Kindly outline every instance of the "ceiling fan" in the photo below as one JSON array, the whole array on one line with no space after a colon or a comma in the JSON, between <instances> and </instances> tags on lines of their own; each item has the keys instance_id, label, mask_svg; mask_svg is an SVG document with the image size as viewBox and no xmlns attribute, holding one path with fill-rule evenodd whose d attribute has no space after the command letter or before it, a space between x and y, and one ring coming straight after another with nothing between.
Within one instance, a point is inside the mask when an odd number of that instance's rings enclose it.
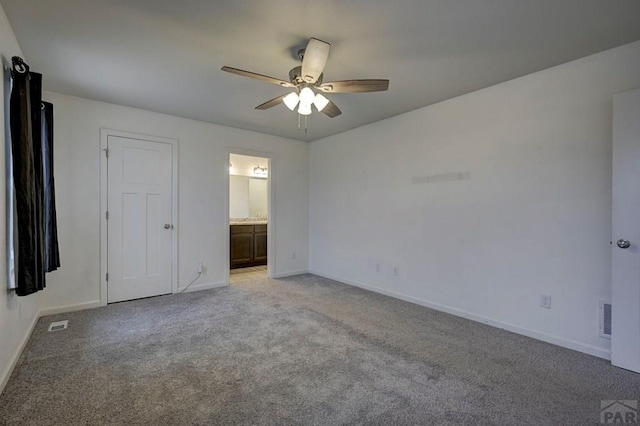
<instances>
[{"instance_id":1,"label":"ceiling fan","mask_svg":"<svg viewBox=\"0 0 640 426\"><path fill-rule=\"evenodd\" d=\"M297 53L303 64L290 70L289 75L290 82L240 69L223 66L222 71L256 79L288 88L296 89L292 92L279 96L259 105L254 109L265 110L283 103L292 111L298 106L297 113L305 116L312 113L312 104L318 110L330 117L336 117L342 113L338 107L321 93L356 93L384 91L388 90L389 80L383 79L368 79L335 81L323 83L323 71L329 55L330 44L315 38L310 38L306 47Z\"/></svg>"}]
</instances>

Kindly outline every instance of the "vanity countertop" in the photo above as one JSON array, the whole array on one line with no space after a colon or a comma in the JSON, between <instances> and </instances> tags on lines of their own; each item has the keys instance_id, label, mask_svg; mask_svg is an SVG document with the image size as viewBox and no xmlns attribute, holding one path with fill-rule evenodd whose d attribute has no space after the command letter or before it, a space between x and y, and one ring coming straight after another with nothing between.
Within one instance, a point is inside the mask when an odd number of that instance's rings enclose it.
<instances>
[{"instance_id":1,"label":"vanity countertop","mask_svg":"<svg viewBox=\"0 0 640 426\"><path fill-rule=\"evenodd\" d=\"M253 220L249 219L247 220L230 220L230 225L260 225L267 224L269 220L257 220L259 219Z\"/></svg>"}]
</instances>

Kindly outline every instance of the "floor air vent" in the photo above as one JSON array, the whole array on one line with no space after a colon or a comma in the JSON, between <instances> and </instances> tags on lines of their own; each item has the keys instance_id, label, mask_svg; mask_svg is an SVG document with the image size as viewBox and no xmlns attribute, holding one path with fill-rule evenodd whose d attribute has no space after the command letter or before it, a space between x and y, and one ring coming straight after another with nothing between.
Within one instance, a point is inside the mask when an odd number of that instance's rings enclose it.
<instances>
[{"instance_id":1,"label":"floor air vent","mask_svg":"<svg viewBox=\"0 0 640 426\"><path fill-rule=\"evenodd\" d=\"M600 303L600 336L606 338L611 338L612 328L611 320L612 310L612 306L610 301L601 300Z\"/></svg>"},{"instance_id":2,"label":"floor air vent","mask_svg":"<svg viewBox=\"0 0 640 426\"><path fill-rule=\"evenodd\" d=\"M68 324L68 320L62 320L64 321L59 321L50 323L50 325L48 329L48 331L57 331L67 329Z\"/></svg>"}]
</instances>

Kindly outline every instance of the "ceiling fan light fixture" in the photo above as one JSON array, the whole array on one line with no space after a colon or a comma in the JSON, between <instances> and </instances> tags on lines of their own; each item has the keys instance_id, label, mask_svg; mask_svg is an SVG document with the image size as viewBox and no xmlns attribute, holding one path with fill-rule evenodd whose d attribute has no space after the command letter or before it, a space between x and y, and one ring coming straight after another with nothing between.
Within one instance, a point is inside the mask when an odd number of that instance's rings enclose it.
<instances>
[{"instance_id":1,"label":"ceiling fan light fixture","mask_svg":"<svg viewBox=\"0 0 640 426\"><path fill-rule=\"evenodd\" d=\"M383 79L354 79L328 82L324 82L323 74L331 46L327 42L314 38L310 38L305 49L298 50L298 56L302 64L293 68L289 72L289 81L284 80L253 72L227 66L222 66L222 71L240 76L254 79L292 89L293 93L285 93L255 107L256 110L266 110L284 103L287 108L298 113L298 126L300 130L301 115L305 115L305 133L306 131L306 116L312 114L312 109L316 109L331 118L337 117L342 113L335 103L319 93L354 93L379 92L388 90L389 80Z\"/></svg>"},{"instance_id":2,"label":"ceiling fan light fixture","mask_svg":"<svg viewBox=\"0 0 640 426\"><path fill-rule=\"evenodd\" d=\"M287 107L288 108L293 111L295 108L299 101L299 97L297 93L296 92L292 92L283 98L283 102Z\"/></svg>"},{"instance_id":3,"label":"ceiling fan light fixture","mask_svg":"<svg viewBox=\"0 0 640 426\"><path fill-rule=\"evenodd\" d=\"M321 94L319 93L315 95L314 104L319 112L323 110L329 102L329 100Z\"/></svg>"},{"instance_id":4,"label":"ceiling fan light fixture","mask_svg":"<svg viewBox=\"0 0 640 426\"><path fill-rule=\"evenodd\" d=\"M312 103L306 103L300 102L300 104L298 108L298 113L302 115L309 115L312 113L311 104Z\"/></svg>"},{"instance_id":5,"label":"ceiling fan light fixture","mask_svg":"<svg viewBox=\"0 0 640 426\"><path fill-rule=\"evenodd\" d=\"M303 87L300 92L299 99L301 104L308 104L309 106L313 103L315 99L315 95L312 89L308 87Z\"/></svg>"}]
</instances>

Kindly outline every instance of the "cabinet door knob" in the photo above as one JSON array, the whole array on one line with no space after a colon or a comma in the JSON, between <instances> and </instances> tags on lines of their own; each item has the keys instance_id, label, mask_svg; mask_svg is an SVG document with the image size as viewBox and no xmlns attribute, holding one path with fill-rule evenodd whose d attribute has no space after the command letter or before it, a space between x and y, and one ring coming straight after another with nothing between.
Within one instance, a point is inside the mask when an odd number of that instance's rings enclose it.
<instances>
[{"instance_id":1,"label":"cabinet door knob","mask_svg":"<svg viewBox=\"0 0 640 426\"><path fill-rule=\"evenodd\" d=\"M173 229L173 225L169 224L164 224L164 229Z\"/></svg>"}]
</instances>

